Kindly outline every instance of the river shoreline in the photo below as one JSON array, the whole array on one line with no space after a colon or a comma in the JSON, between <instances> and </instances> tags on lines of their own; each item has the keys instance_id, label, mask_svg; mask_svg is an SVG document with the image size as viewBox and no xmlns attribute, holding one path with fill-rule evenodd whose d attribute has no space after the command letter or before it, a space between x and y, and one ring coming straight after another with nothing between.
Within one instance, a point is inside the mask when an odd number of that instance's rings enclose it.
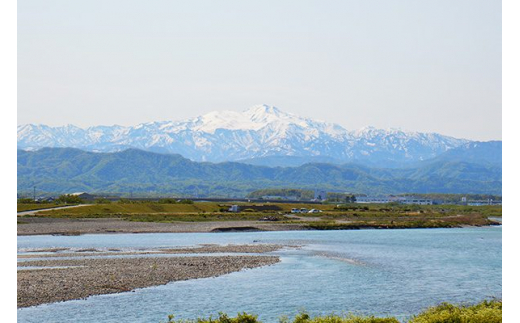
<instances>
[{"instance_id":1,"label":"river shoreline","mask_svg":"<svg viewBox=\"0 0 520 323\"><path fill-rule=\"evenodd\" d=\"M136 233L195 233L231 231L280 231L303 230L307 229L304 224L272 223L270 222L252 221L230 221L208 222L173 222L169 223L151 222L144 222L126 221L114 218L88 219L69 219L34 217L25 217L18 220L17 233L19 236L26 235L68 235L95 234Z\"/></svg>"},{"instance_id":2,"label":"river shoreline","mask_svg":"<svg viewBox=\"0 0 520 323\"><path fill-rule=\"evenodd\" d=\"M219 221L197 222L145 222L127 221L115 218L87 218L78 219L35 217L23 217L18 220L17 231L17 236L38 235L66 235L70 236L88 234L147 233L198 233L221 232L244 232L267 231L292 231L315 230L346 230L369 229L395 229L418 228L438 228L435 226L407 226L380 224L376 223L359 225L337 224L322 226L311 222L303 223L291 223L260 221ZM458 228L472 225L459 224L455 226L438 226L446 228ZM493 221L487 225L500 225L501 223Z\"/></svg>"},{"instance_id":3,"label":"river shoreline","mask_svg":"<svg viewBox=\"0 0 520 323\"><path fill-rule=\"evenodd\" d=\"M215 277L238 271L275 264L280 261L279 257L266 255L217 255L213 256L205 255L218 252L235 253L261 253L270 252L281 249L282 245L205 245L197 247L150 250L146 253L133 252L126 252L125 255L134 255L129 258L113 258L105 256L119 256L122 252L89 252L62 250L51 251L47 250L35 250L33 254L24 256L19 258L36 258L18 263L19 268L17 276L17 304L18 308L34 306L42 304L85 298L94 295L108 294L132 291L136 289L166 284L170 282L193 279ZM163 256L169 254L184 254L198 253L200 256L171 257ZM101 257L80 259L94 254ZM75 257L75 259L59 259L60 256L65 257ZM41 257L58 257L55 259L41 259ZM153 253L162 254L154 258Z\"/></svg>"}]
</instances>

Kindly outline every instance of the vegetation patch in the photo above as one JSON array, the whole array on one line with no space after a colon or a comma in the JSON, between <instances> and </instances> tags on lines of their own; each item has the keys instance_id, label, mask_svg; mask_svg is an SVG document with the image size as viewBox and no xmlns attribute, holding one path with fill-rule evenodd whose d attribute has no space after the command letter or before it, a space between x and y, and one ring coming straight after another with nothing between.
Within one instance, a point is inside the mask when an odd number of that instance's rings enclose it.
<instances>
[{"instance_id":1,"label":"vegetation patch","mask_svg":"<svg viewBox=\"0 0 520 323\"><path fill-rule=\"evenodd\" d=\"M408 322L413 323L439 323L443 322L466 323L497 323L502 322L502 301L493 300L495 301L484 301L475 305L459 305L459 306L447 303L444 303L438 306L430 308L414 317Z\"/></svg>"},{"instance_id":2,"label":"vegetation patch","mask_svg":"<svg viewBox=\"0 0 520 323\"><path fill-rule=\"evenodd\" d=\"M31 211L36 210L47 209L56 207L67 206L72 204L65 204L45 203L32 203L23 204L19 203L17 205L17 212Z\"/></svg>"},{"instance_id":3,"label":"vegetation patch","mask_svg":"<svg viewBox=\"0 0 520 323\"><path fill-rule=\"evenodd\" d=\"M36 201L30 198L23 198L17 199L17 212L30 211L58 207L81 204L85 202L77 196L71 195L61 195L55 200L50 200Z\"/></svg>"},{"instance_id":4,"label":"vegetation patch","mask_svg":"<svg viewBox=\"0 0 520 323\"><path fill-rule=\"evenodd\" d=\"M445 303L428 309L409 319L406 323L498 323L502 322L502 301L498 300L486 301L473 305L456 305ZM357 316L352 314L319 316L311 317L307 312L301 312L292 321L287 317L280 317L280 323L398 323L400 322L396 317ZM231 317L223 313L219 313L217 317L175 320L174 315L169 315L167 323L261 323L257 315L244 313L238 313L236 317Z\"/></svg>"},{"instance_id":5,"label":"vegetation patch","mask_svg":"<svg viewBox=\"0 0 520 323\"><path fill-rule=\"evenodd\" d=\"M342 205L326 204L268 203L237 203L240 212L229 212L232 203L200 202L182 202L166 200L162 202L121 200L117 202L97 203L75 208L47 210L39 212L34 216L56 218L118 218L126 221L167 223L176 222L209 222L232 221L273 221L286 224L301 224L309 229L324 230L375 228L439 228L470 226L483 226L495 224L489 217L500 217L502 213L501 206L418 205L377 204L361 205L355 203ZM317 213L291 213L292 209L320 210Z\"/></svg>"}]
</instances>

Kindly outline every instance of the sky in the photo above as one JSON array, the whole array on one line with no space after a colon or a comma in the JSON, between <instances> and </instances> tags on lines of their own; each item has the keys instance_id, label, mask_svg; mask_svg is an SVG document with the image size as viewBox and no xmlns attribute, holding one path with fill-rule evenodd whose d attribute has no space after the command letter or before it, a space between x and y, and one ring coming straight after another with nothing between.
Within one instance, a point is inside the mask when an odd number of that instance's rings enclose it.
<instances>
[{"instance_id":1,"label":"sky","mask_svg":"<svg viewBox=\"0 0 520 323\"><path fill-rule=\"evenodd\" d=\"M123 0L97 1L18 0L17 124L35 123L54 126L70 124L85 127L96 125L136 125L143 122L186 119L217 110L244 110L259 103L273 105L284 111L315 119L336 123L350 130L369 126L435 133L476 140L502 140L502 57L501 1L478 0L420 1L415 0L269 1L179 1L161 0L141 1Z\"/></svg>"}]
</instances>

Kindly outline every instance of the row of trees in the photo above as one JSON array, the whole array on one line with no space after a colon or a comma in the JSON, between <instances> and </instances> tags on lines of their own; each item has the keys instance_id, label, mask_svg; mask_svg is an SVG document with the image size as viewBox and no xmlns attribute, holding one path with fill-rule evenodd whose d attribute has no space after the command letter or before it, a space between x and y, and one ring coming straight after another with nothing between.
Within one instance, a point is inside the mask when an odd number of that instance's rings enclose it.
<instances>
[{"instance_id":1,"label":"row of trees","mask_svg":"<svg viewBox=\"0 0 520 323\"><path fill-rule=\"evenodd\" d=\"M314 191L310 190L300 189L276 189L262 189L256 190L252 192L247 195L248 198L261 198L264 196L278 196L281 198L285 198L294 197L298 199L305 200L310 200L314 198ZM330 202L339 203L355 203L356 199L353 194L330 192L326 193L326 201Z\"/></svg>"},{"instance_id":2,"label":"row of trees","mask_svg":"<svg viewBox=\"0 0 520 323\"><path fill-rule=\"evenodd\" d=\"M36 204L34 203L43 204L81 204L86 202L76 195L64 194L55 199L41 200L36 201L31 198L19 198L17 201L18 204ZM166 204L192 204L195 203L191 200L185 199L163 198L156 201L144 200L135 200L124 198L120 198L117 203L126 204L151 203ZM111 203L111 200L104 198L98 198L94 200L94 203L99 204L104 204Z\"/></svg>"},{"instance_id":3,"label":"row of trees","mask_svg":"<svg viewBox=\"0 0 520 323\"><path fill-rule=\"evenodd\" d=\"M327 199L325 199L329 202L340 203L355 203L356 201L356 197L352 194L330 192L328 193L327 194Z\"/></svg>"},{"instance_id":4,"label":"row of trees","mask_svg":"<svg viewBox=\"0 0 520 323\"><path fill-rule=\"evenodd\" d=\"M50 204L80 204L85 202L79 197L75 195L65 194L64 194L55 199L39 200L35 201L34 199L30 198L19 198L17 201L18 204L32 204L36 203L43 204L45 203Z\"/></svg>"}]
</instances>

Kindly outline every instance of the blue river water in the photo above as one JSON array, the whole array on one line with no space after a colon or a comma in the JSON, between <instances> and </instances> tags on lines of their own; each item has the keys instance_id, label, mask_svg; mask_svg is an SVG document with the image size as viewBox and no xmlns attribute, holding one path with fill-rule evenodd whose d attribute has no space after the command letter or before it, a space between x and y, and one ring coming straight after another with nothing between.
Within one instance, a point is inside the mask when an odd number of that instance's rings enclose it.
<instances>
[{"instance_id":1,"label":"blue river water","mask_svg":"<svg viewBox=\"0 0 520 323\"><path fill-rule=\"evenodd\" d=\"M223 312L233 315L243 311L258 314L263 323L277 322L281 315L292 317L303 309L313 315L351 313L381 316L395 316L403 320L430 306L444 302L469 303L502 296L502 228L498 226L477 228L381 230L308 231L227 233L188 233L122 234L69 236L18 236L18 249L20 253L33 248L67 247L72 248L112 248L133 249L184 246L210 243L215 244L276 243L302 245L302 249L288 249L272 253L281 257L281 262L274 265L237 272L218 277L178 282L117 294L93 296L83 300L77 300L18 309L18 322L165 322L169 314L174 314L176 318L188 318L205 317Z\"/></svg>"}]
</instances>

